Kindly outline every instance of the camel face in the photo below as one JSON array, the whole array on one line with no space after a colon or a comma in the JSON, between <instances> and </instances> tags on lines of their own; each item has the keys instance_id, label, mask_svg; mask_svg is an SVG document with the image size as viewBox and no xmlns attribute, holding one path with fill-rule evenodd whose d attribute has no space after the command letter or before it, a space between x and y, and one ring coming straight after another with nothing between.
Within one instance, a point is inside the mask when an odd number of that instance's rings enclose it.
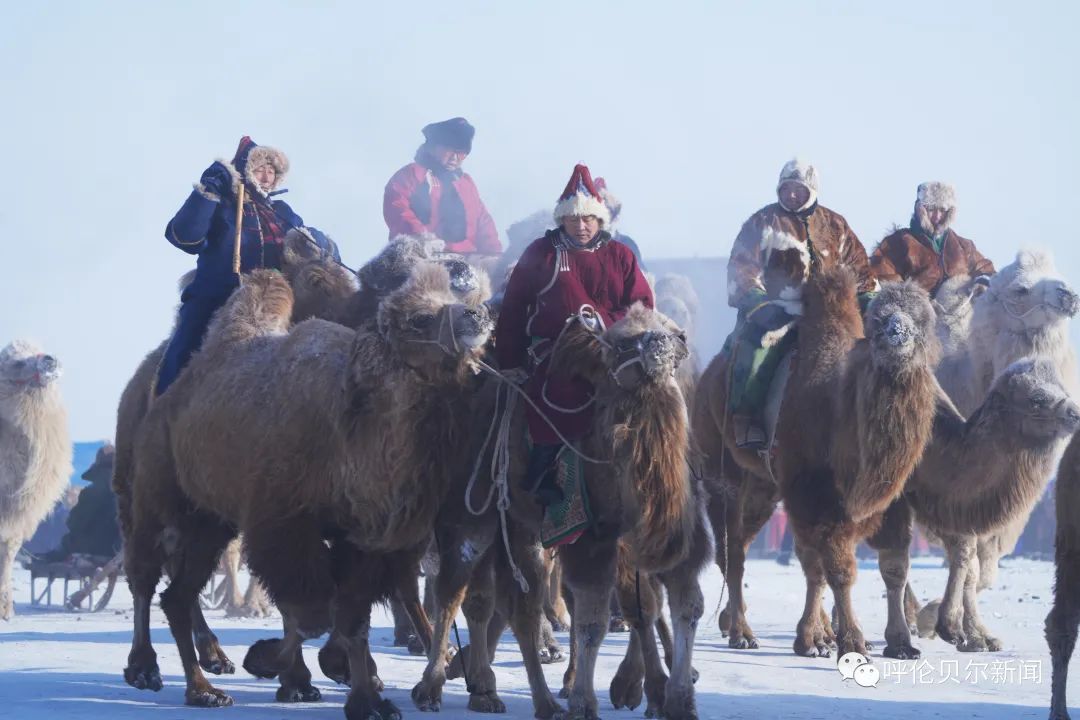
<instances>
[{"instance_id":1,"label":"camel face","mask_svg":"<svg viewBox=\"0 0 1080 720\"><path fill-rule=\"evenodd\" d=\"M414 265L421 261L434 259L443 249L444 245L442 241L435 238L424 238L405 235L401 235L392 239L382 251L359 270L359 277L365 288L371 288L381 295L399 287L406 282Z\"/></svg>"},{"instance_id":2,"label":"camel face","mask_svg":"<svg viewBox=\"0 0 1080 720\"><path fill-rule=\"evenodd\" d=\"M1080 407L1066 393L1052 364L1043 360L1022 360L1008 367L997 380L991 391L993 405L1017 423L1020 435L1029 440L1040 443L1051 442L1070 436L1080 427Z\"/></svg>"},{"instance_id":3,"label":"camel face","mask_svg":"<svg viewBox=\"0 0 1080 720\"><path fill-rule=\"evenodd\" d=\"M661 312L669 318L677 325L681 328L692 328L692 319L691 312L685 301L678 297L668 295L657 298L657 310Z\"/></svg>"},{"instance_id":4,"label":"camel face","mask_svg":"<svg viewBox=\"0 0 1080 720\"><path fill-rule=\"evenodd\" d=\"M18 393L46 388L61 376L61 366L54 356L45 354L32 343L16 340L0 351L0 396L12 396Z\"/></svg>"},{"instance_id":5,"label":"camel face","mask_svg":"<svg viewBox=\"0 0 1080 720\"><path fill-rule=\"evenodd\" d=\"M398 355L406 364L423 373L438 372L457 361L472 359L478 355L488 340L494 326L483 303L469 304L461 301L455 290L451 273L444 264L429 261L417 265L404 285L392 293L380 304L377 317L379 330L390 342Z\"/></svg>"},{"instance_id":6,"label":"camel face","mask_svg":"<svg viewBox=\"0 0 1080 720\"><path fill-rule=\"evenodd\" d=\"M864 321L866 337L870 339L874 365L889 369L898 369L910 364L933 365L940 353L940 346L935 333L936 316L925 291L912 282L886 284L878 295L870 304Z\"/></svg>"},{"instance_id":7,"label":"camel face","mask_svg":"<svg viewBox=\"0 0 1080 720\"><path fill-rule=\"evenodd\" d=\"M991 279L989 291L985 300L999 316L1001 326L1015 332L1028 332L1061 323L1074 316L1080 308L1080 296L1057 273L1051 257L1045 252L1022 251L1018 255L1016 261L1003 269Z\"/></svg>"},{"instance_id":8,"label":"camel face","mask_svg":"<svg viewBox=\"0 0 1080 720\"><path fill-rule=\"evenodd\" d=\"M606 332L604 338L606 345L605 359L610 373L620 387L624 389L633 390L647 383L662 383L672 378L680 363L689 356L685 335L670 319L637 303L630 310L625 317Z\"/></svg>"}]
</instances>

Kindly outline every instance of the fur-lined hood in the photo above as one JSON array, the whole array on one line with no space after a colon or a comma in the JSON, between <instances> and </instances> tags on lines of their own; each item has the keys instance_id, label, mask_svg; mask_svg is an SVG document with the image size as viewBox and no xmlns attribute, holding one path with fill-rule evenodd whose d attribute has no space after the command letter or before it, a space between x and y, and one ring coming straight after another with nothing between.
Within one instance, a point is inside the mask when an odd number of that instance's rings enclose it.
<instances>
[{"instance_id":1,"label":"fur-lined hood","mask_svg":"<svg viewBox=\"0 0 1080 720\"><path fill-rule=\"evenodd\" d=\"M273 147L257 145L248 135L241 138L232 162L221 161L229 170L233 176L234 186L243 179L249 191L253 189L263 197L267 197L280 189L289 170L290 166L287 156L281 151ZM263 191L254 177L254 170L268 163L273 166L276 172L276 176L274 184L270 191Z\"/></svg>"}]
</instances>

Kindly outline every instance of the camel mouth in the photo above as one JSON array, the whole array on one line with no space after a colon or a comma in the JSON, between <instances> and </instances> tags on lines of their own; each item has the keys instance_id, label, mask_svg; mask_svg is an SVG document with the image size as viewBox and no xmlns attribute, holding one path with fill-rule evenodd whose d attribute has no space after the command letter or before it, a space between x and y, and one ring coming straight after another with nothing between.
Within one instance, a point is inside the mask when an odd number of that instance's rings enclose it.
<instances>
[{"instance_id":1,"label":"camel mouth","mask_svg":"<svg viewBox=\"0 0 1080 720\"><path fill-rule=\"evenodd\" d=\"M486 345L490 337L490 331L486 330L475 334L467 334L458 336L458 343L468 351L476 350Z\"/></svg>"},{"instance_id":2,"label":"camel mouth","mask_svg":"<svg viewBox=\"0 0 1080 720\"><path fill-rule=\"evenodd\" d=\"M1070 435L1080 428L1080 407L1070 402L1068 406L1064 411L1064 420L1067 430L1066 434Z\"/></svg>"},{"instance_id":3,"label":"camel mouth","mask_svg":"<svg viewBox=\"0 0 1080 720\"><path fill-rule=\"evenodd\" d=\"M1058 288L1055 309L1065 316L1071 318L1075 316L1080 309L1080 297L1074 292L1067 288Z\"/></svg>"},{"instance_id":4,"label":"camel mouth","mask_svg":"<svg viewBox=\"0 0 1080 720\"><path fill-rule=\"evenodd\" d=\"M909 345L914 341L916 333L913 321L904 313L894 313L887 318L877 335L885 341L891 348L899 348Z\"/></svg>"}]
</instances>

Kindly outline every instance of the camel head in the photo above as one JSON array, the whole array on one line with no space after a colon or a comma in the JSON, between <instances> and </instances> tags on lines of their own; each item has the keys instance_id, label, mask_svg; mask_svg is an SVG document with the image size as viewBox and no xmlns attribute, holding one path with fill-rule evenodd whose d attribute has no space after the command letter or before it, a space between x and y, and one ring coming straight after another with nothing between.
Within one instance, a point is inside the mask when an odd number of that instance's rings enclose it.
<instances>
[{"instance_id":1,"label":"camel head","mask_svg":"<svg viewBox=\"0 0 1080 720\"><path fill-rule=\"evenodd\" d=\"M654 294L658 297L673 297L681 300L688 310L692 317L696 317L700 307L700 299L690 279L685 275L674 273L667 273L657 279L654 285ZM680 327L688 327L680 322Z\"/></svg>"},{"instance_id":2,"label":"camel head","mask_svg":"<svg viewBox=\"0 0 1080 720\"><path fill-rule=\"evenodd\" d=\"M1012 364L996 378L979 413L997 418L1009 424L1022 439L1039 444L1050 443L1072 435L1080 426L1080 406L1070 398L1062 385L1054 365L1048 360L1037 358L1026 358Z\"/></svg>"},{"instance_id":3,"label":"camel head","mask_svg":"<svg viewBox=\"0 0 1080 720\"><path fill-rule=\"evenodd\" d=\"M107 483L111 482L113 471L115 456L115 447L111 443L107 443L97 450L93 464L81 475L81 479L94 483L102 482Z\"/></svg>"},{"instance_id":4,"label":"camel head","mask_svg":"<svg viewBox=\"0 0 1080 720\"><path fill-rule=\"evenodd\" d=\"M471 300L462 300L451 271L443 262L423 261L415 265L406 281L379 303L376 319L378 331L401 362L429 380L444 378L447 372L457 374L482 354L494 326L478 293L470 291Z\"/></svg>"},{"instance_id":5,"label":"camel head","mask_svg":"<svg viewBox=\"0 0 1080 720\"><path fill-rule=\"evenodd\" d=\"M689 332L693 329L693 316L692 312L683 299L679 297L671 295L665 295L661 296L657 296L656 303L657 310L670 319L679 327Z\"/></svg>"},{"instance_id":6,"label":"camel head","mask_svg":"<svg viewBox=\"0 0 1080 720\"><path fill-rule=\"evenodd\" d=\"M948 278L937 290L931 302L936 315L938 337L946 349L957 348L968 336L974 307L974 300L984 292L986 287L984 283L976 281L965 273Z\"/></svg>"},{"instance_id":7,"label":"camel head","mask_svg":"<svg viewBox=\"0 0 1080 720\"><path fill-rule=\"evenodd\" d=\"M876 367L893 371L935 366L941 354L940 344L935 331L936 317L928 295L922 288L910 281L899 283L886 283L867 309L864 320L865 335L869 340L873 362Z\"/></svg>"},{"instance_id":8,"label":"camel head","mask_svg":"<svg viewBox=\"0 0 1080 720\"><path fill-rule=\"evenodd\" d=\"M1016 260L991 278L989 290L980 301L980 305L993 313L997 326L1015 333L1030 332L1061 324L1075 315L1080 307L1080 296L1058 275L1049 252L1034 250L1022 250L1017 255Z\"/></svg>"},{"instance_id":9,"label":"camel head","mask_svg":"<svg viewBox=\"0 0 1080 720\"><path fill-rule=\"evenodd\" d=\"M333 318L357 291L357 278L346 268L334 261L332 254L321 249L306 237L303 229L293 229L286 235L283 256L282 271L293 291L294 298L292 320L298 322L312 317Z\"/></svg>"},{"instance_id":10,"label":"camel head","mask_svg":"<svg viewBox=\"0 0 1080 720\"><path fill-rule=\"evenodd\" d=\"M15 340L0 351L0 398L12 397L19 394L43 390L50 387L61 375L61 366L55 357L45 354L33 343L23 340Z\"/></svg>"},{"instance_id":11,"label":"camel head","mask_svg":"<svg viewBox=\"0 0 1080 720\"><path fill-rule=\"evenodd\" d=\"M401 286L409 277L412 269L417 263L427 260L433 260L444 249L444 242L432 236L423 236L399 235L389 241L382 251L359 269L358 274L363 287L380 295L384 295Z\"/></svg>"},{"instance_id":12,"label":"camel head","mask_svg":"<svg viewBox=\"0 0 1080 720\"><path fill-rule=\"evenodd\" d=\"M684 332L665 315L636 302L623 318L599 334L574 318L555 349L550 370L555 373L580 376L599 388L611 384L624 391L635 391L646 385L658 385L670 382L678 365L689 355Z\"/></svg>"}]
</instances>

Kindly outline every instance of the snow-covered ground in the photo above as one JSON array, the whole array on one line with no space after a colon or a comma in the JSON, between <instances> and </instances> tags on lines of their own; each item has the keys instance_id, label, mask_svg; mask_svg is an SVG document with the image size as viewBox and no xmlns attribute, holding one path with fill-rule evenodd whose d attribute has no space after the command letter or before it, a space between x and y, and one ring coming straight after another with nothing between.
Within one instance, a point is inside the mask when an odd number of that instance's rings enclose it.
<instances>
[{"instance_id":1,"label":"snow-covered ground","mask_svg":"<svg viewBox=\"0 0 1080 720\"><path fill-rule=\"evenodd\" d=\"M1050 692L1050 661L1041 629L1051 602L1052 563L1009 559L1001 572L996 587L980 596L985 624L1000 636L1007 649L996 654L964 655L939 640L922 640L923 660L901 662L872 658L882 676L876 687L862 687L842 678L833 659L802 659L791 653L793 632L803 601L804 585L798 567L782 567L770 561L751 561L747 570L749 618L762 644L757 651L731 651L716 629L715 610L721 591L721 577L714 567L703 579L709 610L698 635L694 663L701 675L696 696L701 717L739 719L872 717L876 720L907 718L1047 718ZM275 682L252 679L238 666L250 642L279 633L278 620L232 620L215 611L207 614L239 674L211 679L235 698L236 706L218 711L183 707L183 680L178 655L159 609L152 614L153 634L166 687L158 693L134 690L121 677L129 646L131 601L125 587L119 586L109 609L99 614L36 610L30 607L29 572L19 570L15 577L17 616L0 627L0 717L34 720L38 718L205 718L211 714L241 718L341 717L345 691L318 675L316 656L318 643L310 643L304 653L324 697L322 703L284 706L273 702ZM372 640L387 695L410 717L420 717L409 699L409 691L421 674L424 661L390 645L393 626L386 611L376 611ZM506 717L526 719L532 714L526 681L514 639L507 633L494 660L500 695L509 709ZM875 563L862 564L854 600L868 638L879 652L883 644L885 609L883 587ZM615 634L605 640L597 680L604 717L642 717L643 707L633 712L612 710L605 690L625 648L626 634ZM915 560L911 582L923 601L939 596L946 574L936 559ZM466 694L461 680L447 684L442 716L465 716ZM548 683L558 690L564 665L547 666ZM1080 677L1073 673L1070 706L1080 697Z\"/></svg>"}]
</instances>

